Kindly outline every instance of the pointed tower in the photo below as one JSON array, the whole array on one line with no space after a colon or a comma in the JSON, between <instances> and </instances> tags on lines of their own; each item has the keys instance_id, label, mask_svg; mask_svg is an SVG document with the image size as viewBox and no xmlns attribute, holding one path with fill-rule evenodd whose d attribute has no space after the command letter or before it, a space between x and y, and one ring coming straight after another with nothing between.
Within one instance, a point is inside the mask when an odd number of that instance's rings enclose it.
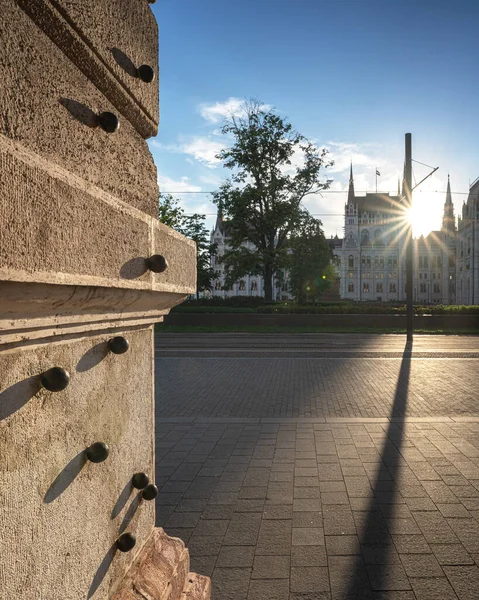
<instances>
[{"instance_id":1,"label":"pointed tower","mask_svg":"<svg viewBox=\"0 0 479 600\"><path fill-rule=\"evenodd\" d=\"M348 204L353 203L354 203L355 199L354 184L353 176L352 163L351 161L350 170L349 188L348 195Z\"/></svg>"},{"instance_id":2,"label":"pointed tower","mask_svg":"<svg viewBox=\"0 0 479 600\"><path fill-rule=\"evenodd\" d=\"M222 204L219 204L218 207L217 217L215 227L215 231L218 229L222 234L223 232L224 223L223 218L223 209Z\"/></svg>"},{"instance_id":3,"label":"pointed tower","mask_svg":"<svg viewBox=\"0 0 479 600\"><path fill-rule=\"evenodd\" d=\"M452 202L452 198L450 184L450 179L448 174L448 180L447 187L446 198L444 206L444 210L442 224L442 231L450 236L454 235L456 230L454 212L454 208Z\"/></svg>"}]
</instances>

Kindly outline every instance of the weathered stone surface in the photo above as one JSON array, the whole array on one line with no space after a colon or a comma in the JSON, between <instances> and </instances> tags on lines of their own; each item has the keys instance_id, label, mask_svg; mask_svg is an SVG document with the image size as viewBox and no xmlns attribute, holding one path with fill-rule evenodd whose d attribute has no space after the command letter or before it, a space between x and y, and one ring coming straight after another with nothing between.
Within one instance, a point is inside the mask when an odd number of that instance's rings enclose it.
<instances>
[{"instance_id":1,"label":"weathered stone surface","mask_svg":"<svg viewBox=\"0 0 479 600\"><path fill-rule=\"evenodd\" d=\"M189 573L186 586L181 596L181 600L206 600L210 598L211 590L211 582L210 578L194 573Z\"/></svg>"},{"instance_id":2,"label":"weathered stone surface","mask_svg":"<svg viewBox=\"0 0 479 600\"><path fill-rule=\"evenodd\" d=\"M62 50L70 59L135 126L144 137L156 136L158 123L158 59L157 24L146 2L122 0L108 0L98 3L93 0L17 0L19 4L36 23ZM137 68L145 63L151 66L157 78L147 84L137 77Z\"/></svg>"},{"instance_id":3,"label":"weathered stone surface","mask_svg":"<svg viewBox=\"0 0 479 600\"><path fill-rule=\"evenodd\" d=\"M153 394L151 349L153 328L120 332L130 341L130 349L123 355L114 355L107 350L107 342L111 335L87 336L0 351L0 441L2 506L0 512L0 539L9 550L0 558L0 581L10 597L47 598L51 600L75 600L88 597L105 598L109 589L131 564L135 551L127 553L116 552L113 547L118 534L128 530L137 537L137 549L141 547L154 527L154 502L139 502L138 492L132 488L131 479L134 472L145 471L154 480L152 401ZM39 376L54 365L65 369L72 375L68 388L53 394L41 387ZM98 441L106 443L111 451L103 463L94 464L86 460L85 448Z\"/></svg>"},{"instance_id":4,"label":"weathered stone surface","mask_svg":"<svg viewBox=\"0 0 479 600\"><path fill-rule=\"evenodd\" d=\"M14 2L10 0L2 3L2 18L0 22L0 36L2 43L0 66L3 80L0 96L0 134L12 139L35 153L132 206L156 217L158 192L155 167L147 145L128 120L120 117L120 128L114 133L108 134L96 125L96 117L100 112L109 111L118 114L117 110L107 99ZM60 222L62 215L53 214L51 218Z\"/></svg>"},{"instance_id":5,"label":"weathered stone surface","mask_svg":"<svg viewBox=\"0 0 479 600\"><path fill-rule=\"evenodd\" d=\"M180 539L167 536L161 528L156 528L152 533L140 552L132 566L112 596L112 600L143 600L147 598L154 600L162 600L167 598L171 600L179 599L187 583L187 578L189 571L189 553Z\"/></svg>"}]
</instances>

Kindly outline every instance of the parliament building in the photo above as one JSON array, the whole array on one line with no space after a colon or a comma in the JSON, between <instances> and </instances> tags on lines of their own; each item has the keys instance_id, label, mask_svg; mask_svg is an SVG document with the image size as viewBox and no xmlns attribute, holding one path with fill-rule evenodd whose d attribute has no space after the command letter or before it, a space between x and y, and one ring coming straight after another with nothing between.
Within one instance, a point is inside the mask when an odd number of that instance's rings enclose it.
<instances>
[{"instance_id":1,"label":"parliament building","mask_svg":"<svg viewBox=\"0 0 479 600\"><path fill-rule=\"evenodd\" d=\"M333 260L340 282L340 298L354 301L406 301L406 226L405 209L400 194L393 196L389 194L371 193L361 196L355 195L353 175L351 166L348 198L345 208L343 240L336 237L331 240ZM421 304L479 304L479 274L477 221L479 213L479 177L470 187L469 193L456 226L449 178L447 188L441 229L415 239L413 243L413 302Z\"/></svg>"}]
</instances>

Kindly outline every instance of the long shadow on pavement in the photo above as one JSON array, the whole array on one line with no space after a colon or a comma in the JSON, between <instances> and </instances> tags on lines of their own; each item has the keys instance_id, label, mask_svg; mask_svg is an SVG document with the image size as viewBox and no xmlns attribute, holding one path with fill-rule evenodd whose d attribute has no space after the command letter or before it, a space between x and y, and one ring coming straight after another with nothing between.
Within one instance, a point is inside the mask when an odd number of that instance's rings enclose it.
<instances>
[{"instance_id":1,"label":"long shadow on pavement","mask_svg":"<svg viewBox=\"0 0 479 600\"><path fill-rule=\"evenodd\" d=\"M396 553L387 525L389 519L394 518L395 502L399 491L396 484L401 458L401 449L404 439L404 419L406 411L410 378L412 343L408 342L404 350L391 413L394 420L389 422L378 468L364 522L358 533L361 548L361 552L356 559L345 594L340 596L344 600L373 599L373 591L410 589L405 573L392 555ZM391 479L385 477L389 472Z\"/></svg>"}]
</instances>

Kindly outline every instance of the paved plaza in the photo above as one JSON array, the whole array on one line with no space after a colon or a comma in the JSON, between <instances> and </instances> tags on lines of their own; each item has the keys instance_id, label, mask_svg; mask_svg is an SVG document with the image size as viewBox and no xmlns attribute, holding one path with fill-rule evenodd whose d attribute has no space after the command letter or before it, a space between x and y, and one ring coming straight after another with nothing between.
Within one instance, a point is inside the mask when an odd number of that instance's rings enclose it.
<instances>
[{"instance_id":1,"label":"paved plaza","mask_svg":"<svg viewBox=\"0 0 479 600\"><path fill-rule=\"evenodd\" d=\"M478 599L479 590L479 337L416 336L412 347L406 348L404 336L345 335L159 334L156 341L156 452L158 488L157 521L169 534L180 537L188 544L193 570L213 577L213 600L312 600L358 598L402 600Z\"/></svg>"}]
</instances>

